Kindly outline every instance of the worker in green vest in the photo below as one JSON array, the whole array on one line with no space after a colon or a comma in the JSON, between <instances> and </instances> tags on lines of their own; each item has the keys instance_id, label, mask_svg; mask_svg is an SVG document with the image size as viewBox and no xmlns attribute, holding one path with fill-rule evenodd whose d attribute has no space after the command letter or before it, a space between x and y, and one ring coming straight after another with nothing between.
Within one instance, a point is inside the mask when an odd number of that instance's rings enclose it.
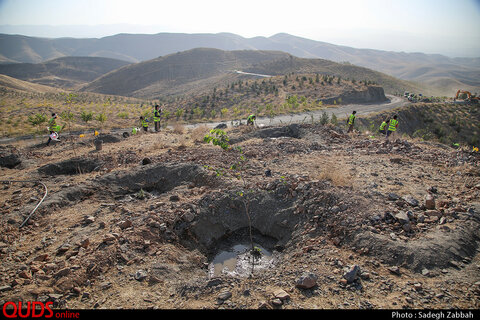
<instances>
[{"instance_id":1,"label":"worker in green vest","mask_svg":"<svg viewBox=\"0 0 480 320\"><path fill-rule=\"evenodd\" d=\"M388 118L384 120L381 124L379 128L379 132L385 135L386 133Z\"/></svg>"},{"instance_id":2,"label":"worker in green vest","mask_svg":"<svg viewBox=\"0 0 480 320\"><path fill-rule=\"evenodd\" d=\"M250 115L247 119L247 125L254 125L256 118L257 117L254 114Z\"/></svg>"},{"instance_id":3,"label":"worker in green vest","mask_svg":"<svg viewBox=\"0 0 480 320\"><path fill-rule=\"evenodd\" d=\"M159 109L159 105L157 104L156 103L155 107L153 119L154 123L155 129L156 132L160 131L160 127L161 113L161 109Z\"/></svg>"},{"instance_id":4,"label":"worker in green vest","mask_svg":"<svg viewBox=\"0 0 480 320\"><path fill-rule=\"evenodd\" d=\"M352 113L347 120L347 124L349 127L347 131L347 133L351 133L349 132L353 131L354 124L356 111L353 111Z\"/></svg>"},{"instance_id":5,"label":"worker in green vest","mask_svg":"<svg viewBox=\"0 0 480 320\"><path fill-rule=\"evenodd\" d=\"M387 140L389 136L394 132L395 132L398 127L397 115L394 115L392 119L390 119L388 126L387 132L386 135Z\"/></svg>"},{"instance_id":6,"label":"worker in green vest","mask_svg":"<svg viewBox=\"0 0 480 320\"><path fill-rule=\"evenodd\" d=\"M149 122L147 118L145 118L142 116L140 116L140 122L141 126L145 132L148 132L148 126L149 126L148 122Z\"/></svg>"}]
</instances>

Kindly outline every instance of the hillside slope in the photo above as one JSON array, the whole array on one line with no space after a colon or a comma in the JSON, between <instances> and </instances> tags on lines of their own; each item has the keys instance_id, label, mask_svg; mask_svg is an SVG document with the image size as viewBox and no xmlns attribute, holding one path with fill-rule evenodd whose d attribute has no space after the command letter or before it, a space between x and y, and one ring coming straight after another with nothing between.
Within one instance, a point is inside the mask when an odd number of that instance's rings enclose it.
<instances>
[{"instance_id":1,"label":"hillside slope","mask_svg":"<svg viewBox=\"0 0 480 320\"><path fill-rule=\"evenodd\" d=\"M406 90L414 91L418 86L368 69L347 64L342 65L334 62L320 59L300 59L284 52L247 50L237 51L224 51L216 49L198 48L127 66L109 73L84 86L81 90L100 93L149 98L190 93L193 89L197 91L208 90L216 86L224 85L228 81L233 81L245 76L235 72L236 70L273 75L281 75L293 72L298 73L315 73L332 75L358 80L369 80L385 87L388 92L402 92Z\"/></svg>"},{"instance_id":2,"label":"hillside slope","mask_svg":"<svg viewBox=\"0 0 480 320\"><path fill-rule=\"evenodd\" d=\"M79 85L87 83L99 77L104 74L128 64L129 62L114 59L97 57L63 57L36 64L29 63L9 64L0 64L0 73L8 76L27 81L56 87L67 88L73 88Z\"/></svg>"},{"instance_id":3,"label":"hillside slope","mask_svg":"<svg viewBox=\"0 0 480 320\"><path fill-rule=\"evenodd\" d=\"M0 74L0 90L6 90L5 88L23 91L30 93L59 93L60 91L59 89L51 87L33 83L21 80L4 75Z\"/></svg>"},{"instance_id":4,"label":"hillside slope","mask_svg":"<svg viewBox=\"0 0 480 320\"><path fill-rule=\"evenodd\" d=\"M406 135L410 137L424 140L435 141L451 146L457 143L461 145L467 145L470 147L478 147L480 142L480 108L474 105L462 104L432 103L416 103L398 109L385 112L381 112L366 118L359 117L358 121L359 125L371 130L373 134L377 134L379 124L385 119L389 118L395 114L398 116L399 126L398 135Z\"/></svg>"}]
</instances>

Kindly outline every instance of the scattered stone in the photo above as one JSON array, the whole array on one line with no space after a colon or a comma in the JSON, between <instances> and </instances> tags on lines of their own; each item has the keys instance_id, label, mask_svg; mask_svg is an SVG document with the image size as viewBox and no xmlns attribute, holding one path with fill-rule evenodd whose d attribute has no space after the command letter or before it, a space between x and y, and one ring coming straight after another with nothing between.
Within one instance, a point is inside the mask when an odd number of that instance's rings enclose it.
<instances>
[{"instance_id":1,"label":"scattered stone","mask_svg":"<svg viewBox=\"0 0 480 320\"><path fill-rule=\"evenodd\" d=\"M71 245L67 243L64 244L57 248L57 255L60 255L64 253L70 249L71 247Z\"/></svg>"},{"instance_id":2,"label":"scattered stone","mask_svg":"<svg viewBox=\"0 0 480 320\"><path fill-rule=\"evenodd\" d=\"M86 224L90 224L95 222L95 217L91 216L86 216L84 219L84 223Z\"/></svg>"},{"instance_id":3,"label":"scattered stone","mask_svg":"<svg viewBox=\"0 0 480 320\"><path fill-rule=\"evenodd\" d=\"M81 240L80 241L78 244L78 246L82 248L86 248L88 247L90 243L90 239L89 238L85 238Z\"/></svg>"},{"instance_id":4,"label":"scattered stone","mask_svg":"<svg viewBox=\"0 0 480 320\"><path fill-rule=\"evenodd\" d=\"M222 291L217 297L219 300L224 301L232 297L232 293L230 291L226 290L224 291Z\"/></svg>"},{"instance_id":5,"label":"scattered stone","mask_svg":"<svg viewBox=\"0 0 480 320\"><path fill-rule=\"evenodd\" d=\"M408 196L404 196L403 199L406 202L410 205L414 207L418 206L419 204L418 200L414 199L411 195L406 195Z\"/></svg>"},{"instance_id":6,"label":"scattered stone","mask_svg":"<svg viewBox=\"0 0 480 320\"><path fill-rule=\"evenodd\" d=\"M272 305L277 306L281 306L283 304L282 300L278 298L275 298L271 300L272 304Z\"/></svg>"},{"instance_id":7,"label":"scattered stone","mask_svg":"<svg viewBox=\"0 0 480 320\"><path fill-rule=\"evenodd\" d=\"M112 287L112 283L107 281L105 281L99 284L101 290L106 290Z\"/></svg>"},{"instance_id":8,"label":"scattered stone","mask_svg":"<svg viewBox=\"0 0 480 320\"><path fill-rule=\"evenodd\" d=\"M296 281L296 287L302 289L308 289L314 287L317 283L318 278L316 274L309 272L301 275Z\"/></svg>"},{"instance_id":9,"label":"scattered stone","mask_svg":"<svg viewBox=\"0 0 480 320\"><path fill-rule=\"evenodd\" d=\"M137 270L134 277L135 279L135 280L139 281L143 281L147 276L147 272L143 270Z\"/></svg>"},{"instance_id":10,"label":"scattered stone","mask_svg":"<svg viewBox=\"0 0 480 320\"><path fill-rule=\"evenodd\" d=\"M19 272L18 275L20 278L25 279L29 279L31 278L31 274L27 271L25 270L23 270Z\"/></svg>"},{"instance_id":11,"label":"scattered stone","mask_svg":"<svg viewBox=\"0 0 480 320\"><path fill-rule=\"evenodd\" d=\"M398 212L400 213L395 214L395 219L396 219L402 224L410 223L408 222L410 221L408 215L404 211Z\"/></svg>"},{"instance_id":12,"label":"scattered stone","mask_svg":"<svg viewBox=\"0 0 480 320\"><path fill-rule=\"evenodd\" d=\"M393 267L389 267L388 269L391 273L396 275L400 275L400 268L397 266L391 266Z\"/></svg>"},{"instance_id":13,"label":"scattered stone","mask_svg":"<svg viewBox=\"0 0 480 320\"><path fill-rule=\"evenodd\" d=\"M48 260L48 256L49 258L48 254L44 253L46 254L42 254L34 258L33 260L36 261L42 262Z\"/></svg>"},{"instance_id":14,"label":"scattered stone","mask_svg":"<svg viewBox=\"0 0 480 320\"><path fill-rule=\"evenodd\" d=\"M109 233L105 235L103 239L103 242L111 242L116 240L115 234L114 236L112 233Z\"/></svg>"},{"instance_id":15,"label":"scattered stone","mask_svg":"<svg viewBox=\"0 0 480 320\"><path fill-rule=\"evenodd\" d=\"M425 208L429 210L431 210L435 209L435 200L433 196L434 195L428 194L425 197Z\"/></svg>"},{"instance_id":16,"label":"scattered stone","mask_svg":"<svg viewBox=\"0 0 480 320\"><path fill-rule=\"evenodd\" d=\"M278 289L274 291L274 297L279 299L283 301L289 299L290 297L290 295L282 289Z\"/></svg>"},{"instance_id":17,"label":"scattered stone","mask_svg":"<svg viewBox=\"0 0 480 320\"><path fill-rule=\"evenodd\" d=\"M429 187L427 190L428 192L436 194L438 192L437 187L433 186Z\"/></svg>"},{"instance_id":18,"label":"scattered stone","mask_svg":"<svg viewBox=\"0 0 480 320\"><path fill-rule=\"evenodd\" d=\"M400 199L400 197L395 193L389 193L388 196L388 200L394 201Z\"/></svg>"},{"instance_id":19,"label":"scattered stone","mask_svg":"<svg viewBox=\"0 0 480 320\"><path fill-rule=\"evenodd\" d=\"M69 273L70 275L71 269L68 267L61 269L54 274L54 277L57 278L63 277L68 275Z\"/></svg>"},{"instance_id":20,"label":"scattered stone","mask_svg":"<svg viewBox=\"0 0 480 320\"><path fill-rule=\"evenodd\" d=\"M121 229L125 229L131 227L132 225L132 221L128 220L123 220L119 222L118 225Z\"/></svg>"},{"instance_id":21,"label":"scattered stone","mask_svg":"<svg viewBox=\"0 0 480 320\"><path fill-rule=\"evenodd\" d=\"M343 274L343 278L347 280L347 283L351 283L358 279L360 272L360 267L357 265L353 265L347 272Z\"/></svg>"}]
</instances>

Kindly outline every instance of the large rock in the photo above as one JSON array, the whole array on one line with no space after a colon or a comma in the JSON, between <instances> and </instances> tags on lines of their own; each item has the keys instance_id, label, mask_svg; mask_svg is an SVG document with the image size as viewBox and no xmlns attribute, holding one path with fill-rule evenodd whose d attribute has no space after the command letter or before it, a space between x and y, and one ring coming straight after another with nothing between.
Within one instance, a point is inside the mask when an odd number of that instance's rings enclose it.
<instances>
[{"instance_id":1,"label":"large rock","mask_svg":"<svg viewBox=\"0 0 480 320\"><path fill-rule=\"evenodd\" d=\"M348 271L344 273L343 278L347 280L347 283L351 283L355 281L359 277L360 273L360 267L357 265L353 265Z\"/></svg>"},{"instance_id":2,"label":"large rock","mask_svg":"<svg viewBox=\"0 0 480 320\"><path fill-rule=\"evenodd\" d=\"M302 274L298 279L297 279L295 284L297 288L306 289L308 289L314 287L317 283L318 278L316 274L310 272Z\"/></svg>"}]
</instances>

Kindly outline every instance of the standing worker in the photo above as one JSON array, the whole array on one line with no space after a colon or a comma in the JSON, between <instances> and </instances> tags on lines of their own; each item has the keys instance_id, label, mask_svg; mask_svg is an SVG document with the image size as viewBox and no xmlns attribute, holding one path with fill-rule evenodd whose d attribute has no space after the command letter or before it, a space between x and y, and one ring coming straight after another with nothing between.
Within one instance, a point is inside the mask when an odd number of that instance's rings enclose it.
<instances>
[{"instance_id":1,"label":"standing worker","mask_svg":"<svg viewBox=\"0 0 480 320\"><path fill-rule=\"evenodd\" d=\"M160 127L161 113L161 109L159 109L159 105L157 104L156 103L155 107L153 119L155 128L155 131L158 132L160 131Z\"/></svg>"},{"instance_id":2,"label":"standing worker","mask_svg":"<svg viewBox=\"0 0 480 320\"><path fill-rule=\"evenodd\" d=\"M389 136L394 132L395 132L398 127L397 115L394 115L392 119L390 119L386 135L387 140Z\"/></svg>"},{"instance_id":3,"label":"standing worker","mask_svg":"<svg viewBox=\"0 0 480 320\"><path fill-rule=\"evenodd\" d=\"M349 117L347 121L347 123L349 126L348 131L347 129L347 133L351 133L349 132L353 131L354 124L356 111L353 111L351 115Z\"/></svg>"}]
</instances>

